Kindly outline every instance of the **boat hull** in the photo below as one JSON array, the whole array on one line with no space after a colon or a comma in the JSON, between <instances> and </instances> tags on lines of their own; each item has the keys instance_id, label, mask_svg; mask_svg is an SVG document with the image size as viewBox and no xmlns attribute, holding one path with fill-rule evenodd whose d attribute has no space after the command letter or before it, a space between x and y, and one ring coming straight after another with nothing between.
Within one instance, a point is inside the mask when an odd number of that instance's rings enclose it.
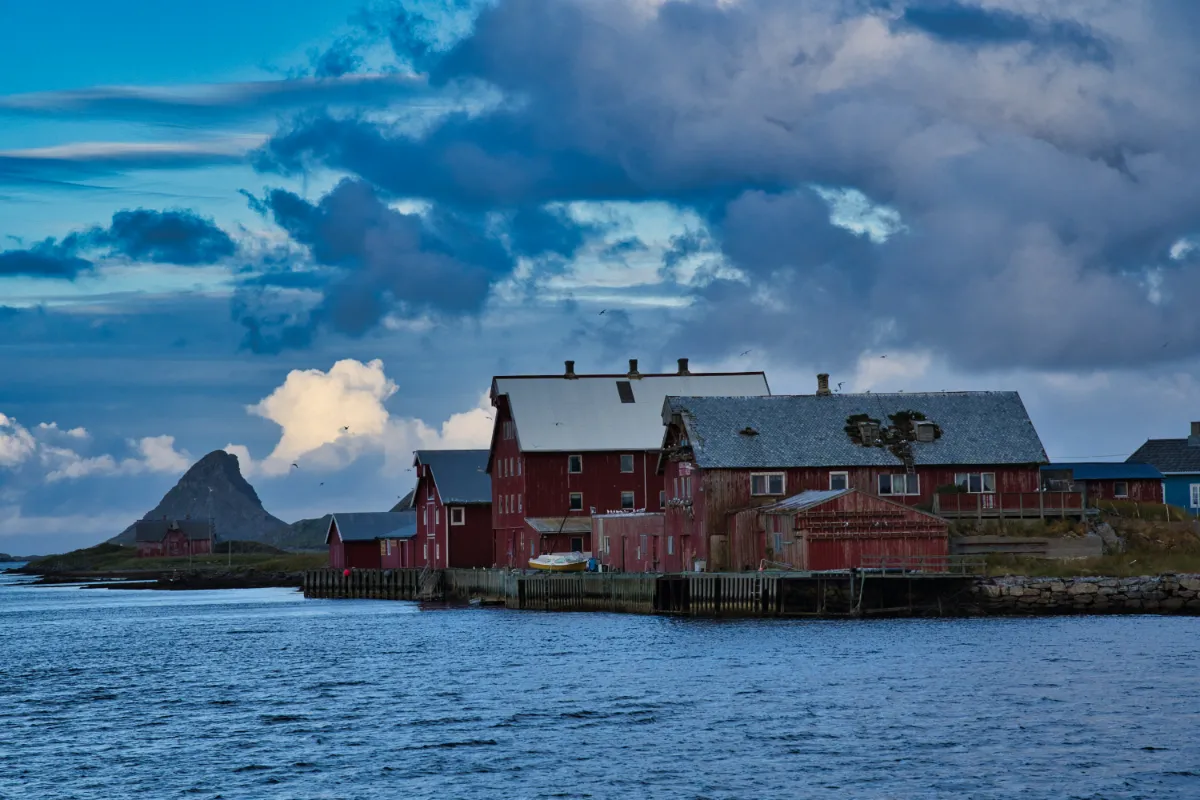
<instances>
[{"instance_id":1,"label":"boat hull","mask_svg":"<svg viewBox=\"0 0 1200 800\"><path fill-rule=\"evenodd\" d=\"M539 563L531 559L529 562L529 568L537 570L551 572L581 572L586 570L586 562L571 563L565 564L551 564Z\"/></svg>"}]
</instances>

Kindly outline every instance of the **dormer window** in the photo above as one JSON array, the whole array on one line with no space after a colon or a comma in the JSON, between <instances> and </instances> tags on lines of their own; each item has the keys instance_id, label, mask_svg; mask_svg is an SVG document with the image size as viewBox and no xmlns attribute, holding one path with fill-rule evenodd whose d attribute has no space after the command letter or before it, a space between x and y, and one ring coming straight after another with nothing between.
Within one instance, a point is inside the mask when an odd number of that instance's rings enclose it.
<instances>
[{"instance_id":1,"label":"dormer window","mask_svg":"<svg viewBox=\"0 0 1200 800\"><path fill-rule=\"evenodd\" d=\"M917 442L922 443L932 443L936 437L936 429L934 423L926 421L918 421L914 423L914 437Z\"/></svg>"}]
</instances>

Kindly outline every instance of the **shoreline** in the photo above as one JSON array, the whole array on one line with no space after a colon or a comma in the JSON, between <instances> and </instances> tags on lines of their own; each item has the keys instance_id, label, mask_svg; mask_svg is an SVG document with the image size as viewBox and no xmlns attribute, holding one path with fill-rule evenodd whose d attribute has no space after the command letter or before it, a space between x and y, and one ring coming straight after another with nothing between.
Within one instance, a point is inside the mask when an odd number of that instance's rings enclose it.
<instances>
[{"instance_id":1,"label":"shoreline","mask_svg":"<svg viewBox=\"0 0 1200 800\"><path fill-rule=\"evenodd\" d=\"M21 568L6 570L10 574L32 575L38 578L25 586L40 586L66 584L83 584L82 588L93 589L142 590L196 590L262 588L301 588L304 572L259 571L254 569L214 570L164 570L38 571Z\"/></svg>"}]
</instances>

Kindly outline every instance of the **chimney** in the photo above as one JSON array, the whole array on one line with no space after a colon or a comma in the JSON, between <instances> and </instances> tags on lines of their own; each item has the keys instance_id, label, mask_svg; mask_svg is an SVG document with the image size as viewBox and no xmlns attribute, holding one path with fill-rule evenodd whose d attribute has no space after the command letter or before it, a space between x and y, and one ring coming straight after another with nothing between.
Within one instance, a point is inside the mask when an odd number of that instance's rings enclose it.
<instances>
[{"instance_id":1,"label":"chimney","mask_svg":"<svg viewBox=\"0 0 1200 800\"><path fill-rule=\"evenodd\" d=\"M629 361L629 378L638 378L643 377L641 373L637 371L637 359L632 357Z\"/></svg>"},{"instance_id":2,"label":"chimney","mask_svg":"<svg viewBox=\"0 0 1200 800\"><path fill-rule=\"evenodd\" d=\"M565 369L564 378L569 379L576 379L577 377L574 370L575 362L572 360L565 360Z\"/></svg>"},{"instance_id":3,"label":"chimney","mask_svg":"<svg viewBox=\"0 0 1200 800\"><path fill-rule=\"evenodd\" d=\"M829 387L829 375L826 373L821 373L817 375L817 387L816 396L829 396L831 393Z\"/></svg>"},{"instance_id":4,"label":"chimney","mask_svg":"<svg viewBox=\"0 0 1200 800\"><path fill-rule=\"evenodd\" d=\"M1191 424L1191 433L1188 439L1188 445L1191 447L1200 447L1200 421L1193 421Z\"/></svg>"},{"instance_id":5,"label":"chimney","mask_svg":"<svg viewBox=\"0 0 1200 800\"><path fill-rule=\"evenodd\" d=\"M678 358L678 375L689 375L690 373L688 367L688 358Z\"/></svg>"}]
</instances>

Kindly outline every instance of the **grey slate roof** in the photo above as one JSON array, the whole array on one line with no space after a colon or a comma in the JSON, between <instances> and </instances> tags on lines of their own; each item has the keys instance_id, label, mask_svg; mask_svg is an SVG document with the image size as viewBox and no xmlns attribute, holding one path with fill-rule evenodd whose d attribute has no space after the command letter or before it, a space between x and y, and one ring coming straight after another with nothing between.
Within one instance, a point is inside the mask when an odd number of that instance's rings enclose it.
<instances>
[{"instance_id":1,"label":"grey slate roof","mask_svg":"<svg viewBox=\"0 0 1200 800\"><path fill-rule=\"evenodd\" d=\"M162 542L170 530L179 530L185 534L189 540L202 540L212 538L212 529L208 520L140 520L135 523L135 542Z\"/></svg>"},{"instance_id":2,"label":"grey slate roof","mask_svg":"<svg viewBox=\"0 0 1200 800\"><path fill-rule=\"evenodd\" d=\"M765 372L733 373L646 374L632 380L626 375L582 375L569 379L562 376L498 376L493 379L492 396L507 395L515 424L517 440L523 452L598 452L622 450L630 452L659 450L662 439L661 411L664 398L671 395L710 396L770 395ZM629 383L635 402L622 402L617 383Z\"/></svg>"},{"instance_id":3,"label":"grey slate roof","mask_svg":"<svg viewBox=\"0 0 1200 800\"><path fill-rule=\"evenodd\" d=\"M490 504L492 500L491 477L486 471L490 450L418 450L415 454L415 463L427 465L431 468L434 480L443 503L449 505L480 504Z\"/></svg>"},{"instance_id":4,"label":"grey slate roof","mask_svg":"<svg viewBox=\"0 0 1200 800\"><path fill-rule=\"evenodd\" d=\"M1148 440L1128 458L1126 462L1150 464L1163 473L1200 473L1200 446L1190 446L1188 438L1182 439L1156 439Z\"/></svg>"},{"instance_id":5,"label":"grey slate roof","mask_svg":"<svg viewBox=\"0 0 1200 800\"><path fill-rule=\"evenodd\" d=\"M816 506L845 494L851 493L851 488L841 490L810 490L784 499L758 509L760 513L774 513L794 511L801 511Z\"/></svg>"},{"instance_id":6,"label":"grey slate roof","mask_svg":"<svg viewBox=\"0 0 1200 800\"><path fill-rule=\"evenodd\" d=\"M1044 465L1041 471L1048 472L1070 471L1074 480L1079 481L1108 480L1160 480L1164 475L1152 465L1141 463L1099 462L1062 462Z\"/></svg>"},{"instance_id":7,"label":"grey slate roof","mask_svg":"<svg viewBox=\"0 0 1200 800\"><path fill-rule=\"evenodd\" d=\"M330 535L335 525L343 542L352 541L372 541L378 539L401 539L415 537L417 520L415 509L397 512L374 512L340 513L332 515L330 525L324 542L329 543Z\"/></svg>"},{"instance_id":8,"label":"grey slate roof","mask_svg":"<svg viewBox=\"0 0 1200 800\"><path fill-rule=\"evenodd\" d=\"M887 416L904 410L919 411L942 429L942 437L931 443L912 444L915 465L987 465L1047 463L1047 455L1017 392L957 392L945 393L850 394L753 397L675 397L665 400L663 414L665 422L678 413L683 419L697 464L703 468L758 468L896 466L901 461L887 449L860 446L852 442L844 430L848 416L866 414L887 424ZM740 433L749 426L757 435Z\"/></svg>"}]
</instances>

